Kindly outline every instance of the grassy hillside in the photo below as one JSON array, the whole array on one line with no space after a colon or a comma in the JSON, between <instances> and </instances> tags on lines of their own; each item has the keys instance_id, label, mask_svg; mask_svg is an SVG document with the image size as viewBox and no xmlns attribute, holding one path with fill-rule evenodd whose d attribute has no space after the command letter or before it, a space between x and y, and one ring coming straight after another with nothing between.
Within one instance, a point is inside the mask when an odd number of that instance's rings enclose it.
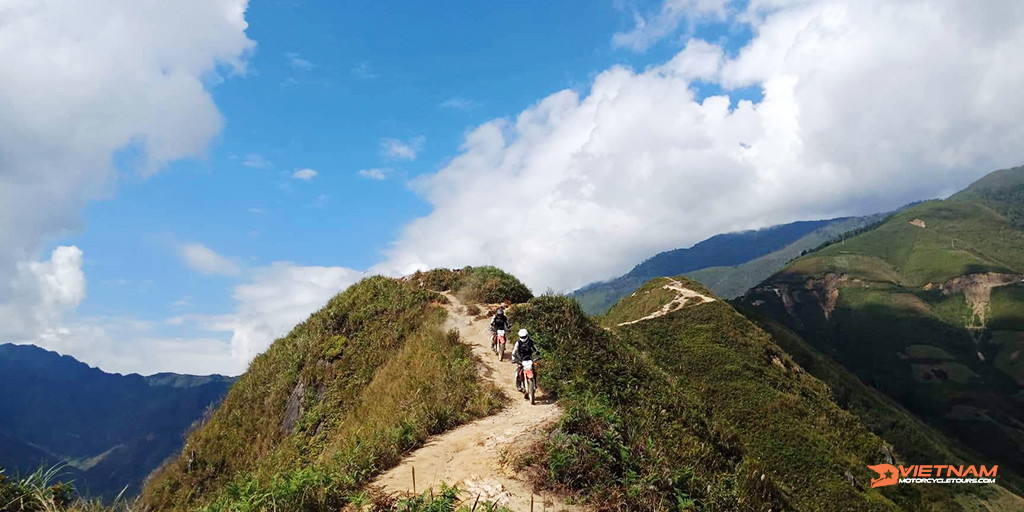
<instances>
[{"instance_id":1,"label":"grassy hillside","mask_svg":"<svg viewBox=\"0 0 1024 512\"><path fill-rule=\"evenodd\" d=\"M600 322L609 327L617 326L622 323L635 321L657 312L677 298L678 292L673 290L671 285L678 283L691 290L707 296L714 296L712 292L699 283L681 276L673 278L655 278L638 288L627 297L613 305L606 314L600 317Z\"/></svg>"},{"instance_id":2,"label":"grassy hillside","mask_svg":"<svg viewBox=\"0 0 1024 512\"><path fill-rule=\"evenodd\" d=\"M684 274L706 284L713 291L721 297L736 297L772 274L794 257L827 241L881 219L880 215L798 222L752 231L717 235L686 249L677 249L661 253L638 265L627 274L604 282L589 284L572 293L587 314L603 314L620 299L628 295L652 278Z\"/></svg>"},{"instance_id":3,"label":"grassy hillside","mask_svg":"<svg viewBox=\"0 0 1024 512\"><path fill-rule=\"evenodd\" d=\"M762 315L745 304L737 303L743 313L772 335L773 339L784 350L802 367L828 385L839 405L857 416L868 429L885 439L910 463L930 464L938 460L959 464L969 464L985 459L982 455L971 449L955 438L945 435L933 426L929 425L905 407L862 381L835 360L827 356L783 324ZM1015 473L1006 470L1000 474L1000 485L1019 493L1024 493L1024 481Z\"/></svg>"},{"instance_id":4,"label":"grassy hillside","mask_svg":"<svg viewBox=\"0 0 1024 512\"><path fill-rule=\"evenodd\" d=\"M973 201L984 205L998 212L1019 227L1024 227L1024 166L992 172L966 189L954 195L951 199Z\"/></svg>"},{"instance_id":5,"label":"grassy hillside","mask_svg":"<svg viewBox=\"0 0 1024 512\"><path fill-rule=\"evenodd\" d=\"M181 456L169 462L146 484L143 502L157 510L337 510L354 497L374 474L397 463L404 453L418 446L428 436L495 411L502 402L498 390L479 381L469 348L459 342L456 333L442 330L446 314L441 305L446 299L434 291L455 288L460 292L492 297L525 287L506 274L485 269L423 273L406 280L375 277L360 282L339 295L254 360L210 419L190 435ZM502 278L476 282L474 276Z\"/></svg>"},{"instance_id":6,"label":"grassy hillside","mask_svg":"<svg viewBox=\"0 0 1024 512\"><path fill-rule=\"evenodd\" d=\"M152 376L109 374L73 359L35 346L0 344L0 467L8 469L8 474L29 474L40 468L64 462L68 464L60 473L61 479L74 480L78 489L91 495L111 499L127 488L126 494L132 496L139 492L143 479L165 459L180 450L186 429L224 396L234 379L221 376L198 376L167 374Z\"/></svg>"},{"instance_id":7,"label":"grassy hillside","mask_svg":"<svg viewBox=\"0 0 1024 512\"><path fill-rule=\"evenodd\" d=\"M417 272L404 279L426 289L438 291L452 291L463 301L494 304L503 302L514 303L525 302L533 297L531 291L515 277L493 266L474 267L468 266L461 269L435 269L424 272Z\"/></svg>"},{"instance_id":8,"label":"grassy hillside","mask_svg":"<svg viewBox=\"0 0 1024 512\"><path fill-rule=\"evenodd\" d=\"M999 211L959 194L952 199L925 203L898 213L876 228L798 259L743 298L744 307L784 325L857 376L865 384L884 393L926 421L980 454L978 463L1000 463L1002 471L1024 472L1024 359L1020 357L1024 344L1024 232ZM1012 183L1005 171L978 183Z\"/></svg>"},{"instance_id":9,"label":"grassy hillside","mask_svg":"<svg viewBox=\"0 0 1024 512\"><path fill-rule=\"evenodd\" d=\"M739 265L710 267L684 273L687 277L704 284L717 295L724 298L733 298L741 296L749 289L755 286L782 268L790 261L828 242L841 238L850 233L884 220L887 214L875 214L866 216L838 219L804 236L782 248Z\"/></svg>"},{"instance_id":10,"label":"grassy hillside","mask_svg":"<svg viewBox=\"0 0 1024 512\"><path fill-rule=\"evenodd\" d=\"M887 443L870 432L858 419L835 403L827 386L794 363L766 334L723 301L706 302L622 327L603 328L587 317L574 300L546 295L513 309L513 320L533 330L545 355L540 366L541 386L555 391L566 406L566 416L532 457L519 462L543 485L567 490L605 510L821 510L824 503L832 510L888 510L909 509L958 510L952 488L938 486L899 486L871 490L867 482L874 476L865 466L885 460ZM628 304L635 296L624 299L615 309L643 315L653 304ZM959 489L963 501L976 504L981 498L969 492L996 493L992 490Z\"/></svg>"}]
</instances>

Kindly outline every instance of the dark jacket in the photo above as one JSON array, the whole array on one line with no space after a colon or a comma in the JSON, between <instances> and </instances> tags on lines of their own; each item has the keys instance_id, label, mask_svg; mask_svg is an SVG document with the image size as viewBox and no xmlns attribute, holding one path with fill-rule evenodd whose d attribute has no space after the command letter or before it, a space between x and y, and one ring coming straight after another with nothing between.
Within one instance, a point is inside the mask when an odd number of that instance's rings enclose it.
<instances>
[{"instance_id":1,"label":"dark jacket","mask_svg":"<svg viewBox=\"0 0 1024 512\"><path fill-rule=\"evenodd\" d=\"M507 318L504 314L496 314L493 318L490 325L492 332L499 330L504 330L507 332L509 329L509 322Z\"/></svg>"},{"instance_id":2,"label":"dark jacket","mask_svg":"<svg viewBox=\"0 0 1024 512\"><path fill-rule=\"evenodd\" d=\"M512 355L513 361L518 362L526 360L534 360L540 357L540 352L531 336L527 336L526 340L518 340L513 348Z\"/></svg>"}]
</instances>

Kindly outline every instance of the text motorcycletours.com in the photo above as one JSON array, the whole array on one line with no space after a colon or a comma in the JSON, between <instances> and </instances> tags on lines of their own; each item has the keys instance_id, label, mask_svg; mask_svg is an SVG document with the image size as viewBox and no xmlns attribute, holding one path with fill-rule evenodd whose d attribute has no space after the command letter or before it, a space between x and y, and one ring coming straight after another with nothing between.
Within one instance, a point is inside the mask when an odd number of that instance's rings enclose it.
<instances>
[{"instance_id":1,"label":"text motorcycletours.com","mask_svg":"<svg viewBox=\"0 0 1024 512\"><path fill-rule=\"evenodd\" d=\"M898 484L990 484L995 483L998 469L998 465L991 466L959 465L922 465L896 466L891 464L870 465L868 468L877 473L879 477L871 479L871 488Z\"/></svg>"}]
</instances>

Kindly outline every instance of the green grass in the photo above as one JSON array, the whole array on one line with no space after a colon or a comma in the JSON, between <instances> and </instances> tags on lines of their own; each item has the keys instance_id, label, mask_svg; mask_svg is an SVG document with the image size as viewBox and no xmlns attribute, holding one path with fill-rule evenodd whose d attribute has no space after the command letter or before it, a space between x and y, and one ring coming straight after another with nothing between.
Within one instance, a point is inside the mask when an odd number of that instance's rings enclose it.
<instances>
[{"instance_id":1,"label":"green grass","mask_svg":"<svg viewBox=\"0 0 1024 512\"><path fill-rule=\"evenodd\" d=\"M496 411L503 397L496 388L479 380L470 349L459 341L456 333L441 330L446 314L440 305L446 299L414 282L375 277L352 286L256 358L206 424L189 434L182 455L166 464L145 486L142 502L156 510L200 510L219 511L252 510L338 510L377 473L398 463L403 454L420 445L429 436Z\"/></svg>"},{"instance_id":2,"label":"green grass","mask_svg":"<svg viewBox=\"0 0 1024 512\"><path fill-rule=\"evenodd\" d=\"M120 494L110 503L104 503L98 499L79 496L72 482L63 481L65 466L60 464L41 468L31 474L21 478L13 478L6 474L4 468L0 468L0 511L7 512L130 512L141 509L134 500L124 500Z\"/></svg>"},{"instance_id":3,"label":"green grass","mask_svg":"<svg viewBox=\"0 0 1024 512\"><path fill-rule=\"evenodd\" d=\"M1019 227L1024 227L1024 166L992 172L966 189L951 197L955 200L968 200L982 204L998 212Z\"/></svg>"},{"instance_id":4,"label":"green grass","mask_svg":"<svg viewBox=\"0 0 1024 512\"><path fill-rule=\"evenodd\" d=\"M713 293L704 286L691 279L681 276L670 278L656 278L649 281L631 294L611 307L606 314L601 317L601 323L609 327L616 326L622 323L638 320L658 311L665 305L676 299L678 295L676 291L664 288L673 279L680 282L684 287L708 296L713 296Z\"/></svg>"},{"instance_id":5,"label":"green grass","mask_svg":"<svg viewBox=\"0 0 1024 512\"><path fill-rule=\"evenodd\" d=\"M997 355L993 363L996 368L1010 376L1020 385L1024 385L1024 333L1017 331L995 331L993 334L993 343L999 347Z\"/></svg>"},{"instance_id":6,"label":"green grass","mask_svg":"<svg viewBox=\"0 0 1024 512\"><path fill-rule=\"evenodd\" d=\"M494 303L520 303L528 301L533 296L529 288L512 275L492 266L468 267L461 269L437 269L413 274L409 279L427 289L440 292L450 290L465 302Z\"/></svg>"},{"instance_id":7,"label":"green grass","mask_svg":"<svg viewBox=\"0 0 1024 512\"><path fill-rule=\"evenodd\" d=\"M931 283L940 284L953 277L969 273L992 272L1024 272L1024 233L999 214L983 205L962 201L941 201L925 203L898 213L880 226L861 235L826 247L793 263L785 273L807 274L828 271L850 273L867 280L890 281L896 276L899 284L916 287ZM912 219L920 219L926 222L926 229L909 224ZM881 262L872 264L863 258L875 258ZM844 260L843 255L852 255Z\"/></svg>"},{"instance_id":8,"label":"green grass","mask_svg":"<svg viewBox=\"0 0 1024 512\"><path fill-rule=\"evenodd\" d=\"M355 506L355 510L379 512L496 512L513 512L506 507L500 506L492 502L476 498L467 500L460 498L461 490L457 487L442 483L439 490L435 493L432 488L422 494L402 497L383 493L378 489L367 490L352 498L351 502Z\"/></svg>"},{"instance_id":9,"label":"green grass","mask_svg":"<svg viewBox=\"0 0 1024 512\"><path fill-rule=\"evenodd\" d=\"M981 458L1000 463L1013 489L1022 490L1019 476L1024 470L1024 446L1019 426L1022 397L1016 367L1010 366L1004 344L995 338L995 332L1024 332L1024 286L1018 284L993 288L987 311L987 325L982 325L963 293L944 294L942 285L961 275L993 272L1024 274L1024 232L999 210L959 194L956 199L923 203L899 212L873 229L801 257L743 298L744 310L785 325L819 351L851 371L869 387L882 392L937 429L962 443ZM840 276L837 306L828 319L822 314L821 300L806 284L831 272ZM909 224L914 218L924 221L924 228ZM970 416L957 413L964 410L978 411Z\"/></svg>"},{"instance_id":10,"label":"green grass","mask_svg":"<svg viewBox=\"0 0 1024 512\"><path fill-rule=\"evenodd\" d=\"M540 373L542 387L556 392L567 412L548 440L521 464L542 485L567 491L603 510L668 510L681 508L700 510L819 510L824 502L836 510L893 510L903 508L957 509L944 504L951 494L930 494L909 485L881 491L864 488L870 474L864 466L881 461L883 441L865 428L856 417L833 403L828 387L798 367L766 334L722 301L684 309L656 319L606 331L585 315L574 300L548 295L512 309L514 321L531 329L545 353ZM857 481L848 483L847 472Z\"/></svg>"},{"instance_id":11,"label":"green grass","mask_svg":"<svg viewBox=\"0 0 1024 512\"><path fill-rule=\"evenodd\" d=\"M1023 284L993 288L990 303L988 326L993 330L1003 330L1024 331L1024 288Z\"/></svg>"}]
</instances>

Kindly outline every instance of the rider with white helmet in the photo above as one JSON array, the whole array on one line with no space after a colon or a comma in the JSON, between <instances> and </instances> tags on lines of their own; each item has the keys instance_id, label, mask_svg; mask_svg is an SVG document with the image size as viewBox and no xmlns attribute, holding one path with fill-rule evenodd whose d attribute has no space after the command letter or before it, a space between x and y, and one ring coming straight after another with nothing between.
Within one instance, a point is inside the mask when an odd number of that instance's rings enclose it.
<instances>
[{"instance_id":1,"label":"rider with white helmet","mask_svg":"<svg viewBox=\"0 0 1024 512\"><path fill-rule=\"evenodd\" d=\"M523 328L518 331L518 339L512 350L512 361L517 364L516 375L516 382L517 390L523 391L523 385L521 377L520 369L522 361L527 360L532 361L539 358L539 350L527 329Z\"/></svg>"}]
</instances>

